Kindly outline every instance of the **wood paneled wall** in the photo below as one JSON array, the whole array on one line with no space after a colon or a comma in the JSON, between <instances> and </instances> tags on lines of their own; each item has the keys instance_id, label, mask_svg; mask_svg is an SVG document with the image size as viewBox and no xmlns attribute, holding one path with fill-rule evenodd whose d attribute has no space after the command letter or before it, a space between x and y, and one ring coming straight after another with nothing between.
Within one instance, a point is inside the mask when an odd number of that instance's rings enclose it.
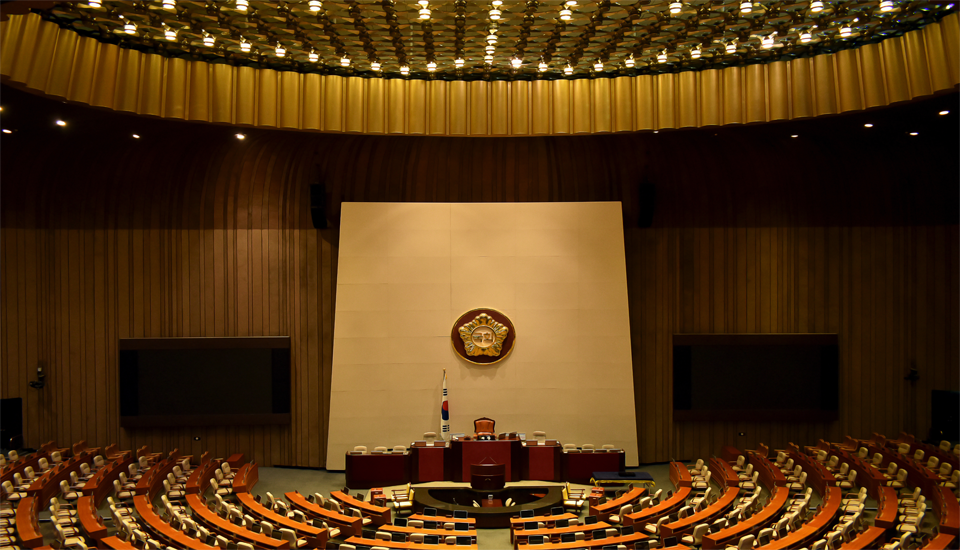
<instances>
[{"instance_id":1,"label":"wood paneled wall","mask_svg":"<svg viewBox=\"0 0 960 550\"><path fill-rule=\"evenodd\" d=\"M906 429L924 436L928 427L929 389L958 389L960 251L955 123L940 135L926 130L917 138L889 134L852 138L858 120L846 118L727 130L562 138L462 139L320 135L253 130L240 142L229 128L144 119L53 104L74 118L65 131L25 130L3 140L0 377L2 397L24 396L27 446L51 439L169 450L243 452L263 465L324 466L337 266L337 231L311 229L308 184L325 181L333 219L340 201L518 201L623 200L640 462L709 456L726 442L749 448L761 441L774 445ZM117 421L116 340L123 337L289 335L293 338L294 421L290 427L121 430ZM670 335L679 332L838 332L841 344L841 419L833 423L739 422L673 423ZM638 182L655 183L658 192L653 228L638 228ZM40 392L27 387L39 364L48 371L48 387ZM774 376L786 383L804 374L772 370L749 376ZM912 385L902 379L911 363L920 370L920 380ZM19 92L4 89L4 108ZM902 106L906 119L920 116Z\"/></svg>"}]
</instances>

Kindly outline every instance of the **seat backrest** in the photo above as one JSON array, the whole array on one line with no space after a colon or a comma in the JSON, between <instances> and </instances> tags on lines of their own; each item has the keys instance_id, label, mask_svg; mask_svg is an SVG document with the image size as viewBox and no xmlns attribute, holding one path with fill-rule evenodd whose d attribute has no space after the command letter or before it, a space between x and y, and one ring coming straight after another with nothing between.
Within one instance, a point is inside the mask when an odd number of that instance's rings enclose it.
<instances>
[{"instance_id":1,"label":"seat backrest","mask_svg":"<svg viewBox=\"0 0 960 550\"><path fill-rule=\"evenodd\" d=\"M931 456L928 461L926 467L930 470L936 470L939 465L939 458L935 456Z\"/></svg>"},{"instance_id":2,"label":"seat backrest","mask_svg":"<svg viewBox=\"0 0 960 550\"><path fill-rule=\"evenodd\" d=\"M908 454L910 449L910 445L906 443L903 443L898 446L898 450L897 452L904 455Z\"/></svg>"},{"instance_id":3,"label":"seat backrest","mask_svg":"<svg viewBox=\"0 0 960 550\"><path fill-rule=\"evenodd\" d=\"M890 462L888 465L887 470L887 474L890 475L896 475L898 472L898 465L894 462Z\"/></svg>"},{"instance_id":4,"label":"seat backrest","mask_svg":"<svg viewBox=\"0 0 960 550\"><path fill-rule=\"evenodd\" d=\"M816 459L818 462L822 462L826 461L827 457L827 452L824 450L818 450L817 453Z\"/></svg>"},{"instance_id":5,"label":"seat backrest","mask_svg":"<svg viewBox=\"0 0 960 550\"><path fill-rule=\"evenodd\" d=\"M908 473L906 469L900 469L897 474L897 480L901 482L905 482L908 475Z\"/></svg>"},{"instance_id":6,"label":"seat backrest","mask_svg":"<svg viewBox=\"0 0 960 550\"><path fill-rule=\"evenodd\" d=\"M740 539L737 546L738 550L752 550L755 539L755 535L746 535Z\"/></svg>"},{"instance_id":7,"label":"seat backrest","mask_svg":"<svg viewBox=\"0 0 960 550\"><path fill-rule=\"evenodd\" d=\"M393 452L396 452L401 453L406 452L406 447L402 445L395 445L393 448Z\"/></svg>"},{"instance_id":8,"label":"seat backrest","mask_svg":"<svg viewBox=\"0 0 960 550\"><path fill-rule=\"evenodd\" d=\"M274 528L273 524L266 520L260 522L261 529L264 534L268 536L272 536Z\"/></svg>"},{"instance_id":9,"label":"seat backrest","mask_svg":"<svg viewBox=\"0 0 960 550\"><path fill-rule=\"evenodd\" d=\"M769 543L772 539L773 533L773 529L769 528L761 529L757 536L757 541L760 546L763 546Z\"/></svg>"},{"instance_id":10,"label":"seat backrest","mask_svg":"<svg viewBox=\"0 0 960 550\"><path fill-rule=\"evenodd\" d=\"M359 452L365 454L367 454L367 447L365 446L359 445L354 447L354 452Z\"/></svg>"},{"instance_id":11,"label":"seat backrest","mask_svg":"<svg viewBox=\"0 0 960 550\"><path fill-rule=\"evenodd\" d=\"M921 461L922 461L925 455L924 451L921 449L917 449L914 455L914 460Z\"/></svg>"},{"instance_id":12,"label":"seat backrest","mask_svg":"<svg viewBox=\"0 0 960 550\"><path fill-rule=\"evenodd\" d=\"M743 468L745 463L745 458L743 455L739 455L736 460L736 464L739 468Z\"/></svg>"},{"instance_id":13,"label":"seat backrest","mask_svg":"<svg viewBox=\"0 0 960 550\"><path fill-rule=\"evenodd\" d=\"M945 462L940 465L939 475L942 476L947 476L951 474L952 466L949 462Z\"/></svg>"},{"instance_id":14,"label":"seat backrest","mask_svg":"<svg viewBox=\"0 0 960 550\"><path fill-rule=\"evenodd\" d=\"M693 531L693 546L700 546L702 542L702 538L703 536L709 528L709 524L705 523L696 525Z\"/></svg>"},{"instance_id":15,"label":"seat backrest","mask_svg":"<svg viewBox=\"0 0 960 550\"><path fill-rule=\"evenodd\" d=\"M571 450L575 450L577 449L577 445L572 443L568 443L563 445L563 450L566 451Z\"/></svg>"},{"instance_id":16,"label":"seat backrest","mask_svg":"<svg viewBox=\"0 0 960 550\"><path fill-rule=\"evenodd\" d=\"M594 450L595 448L596 447L592 444L586 444L582 445L581 449L586 450Z\"/></svg>"},{"instance_id":17,"label":"seat backrest","mask_svg":"<svg viewBox=\"0 0 960 550\"><path fill-rule=\"evenodd\" d=\"M495 422L493 419L482 417L474 421L475 427L475 432L478 434L493 434L495 430Z\"/></svg>"},{"instance_id":18,"label":"seat backrest","mask_svg":"<svg viewBox=\"0 0 960 550\"><path fill-rule=\"evenodd\" d=\"M869 452L867 448L865 447L860 447L858 451L858 457L861 459L866 459L868 456Z\"/></svg>"}]
</instances>

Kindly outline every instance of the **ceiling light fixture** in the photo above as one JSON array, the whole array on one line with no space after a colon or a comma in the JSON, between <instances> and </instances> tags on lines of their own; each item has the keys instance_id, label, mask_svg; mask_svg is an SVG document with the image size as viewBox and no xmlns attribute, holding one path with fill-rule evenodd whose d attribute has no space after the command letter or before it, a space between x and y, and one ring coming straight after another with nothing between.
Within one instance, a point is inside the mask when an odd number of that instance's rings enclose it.
<instances>
[{"instance_id":1,"label":"ceiling light fixture","mask_svg":"<svg viewBox=\"0 0 960 550\"><path fill-rule=\"evenodd\" d=\"M806 43L810 42L812 38L812 33L808 30L806 30L800 33L800 40L802 43Z\"/></svg>"},{"instance_id":2,"label":"ceiling light fixture","mask_svg":"<svg viewBox=\"0 0 960 550\"><path fill-rule=\"evenodd\" d=\"M635 65L635 60L632 54L627 58L626 58L624 62L626 67L629 68L633 68Z\"/></svg>"},{"instance_id":3,"label":"ceiling light fixture","mask_svg":"<svg viewBox=\"0 0 960 550\"><path fill-rule=\"evenodd\" d=\"M68 124L64 121L59 119L57 120L56 120L55 124L62 127L66 126Z\"/></svg>"},{"instance_id":4,"label":"ceiling light fixture","mask_svg":"<svg viewBox=\"0 0 960 550\"><path fill-rule=\"evenodd\" d=\"M135 34L137 30L137 25L132 21L128 20L124 25L124 32L127 34Z\"/></svg>"},{"instance_id":5,"label":"ceiling light fixture","mask_svg":"<svg viewBox=\"0 0 960 550\"><path fill-rule=\"evenodd\" d=\"M495 29L491 29L489 34L487 35L486 40L488 44L496 44L498 40L498 38L495 33L494 35Z\"/></svg>"},{"instance_id":6,"label":"ceiling light fixture","mask_svg":"<svg viewBox=\"0 0 960 550\"><path fill-rule=\"evenodd\" d=\"M700 58L702 54L701 45L699 44L691 50L691 58L694 59L698 59Z\"/></svg>"},{"instance_id":7,"label":"ceiling light fixture","mask_svg":"<svg viewBox=\"0 0 960 550\"><path fill-rule=\"evenodd\" d=\"M736 42L732 41L726 44L725 49L726 53L731 54L735 53L737 49L737 47Z\"/></svg>"},{"instance_id":8,"label":"ceiling light fixture","mask_svg":"<svg viewBox=\"0 0 960 550\"><path fill-rule=\"evenodd\" d=\"M776 33L763 37L762 38L762 48L767 49L771 49L774 45L774 37Z\"/></svg>"},{"instance_id":9,"label":"ceiling light fixture","mask_svg":"<svg viewBox=\"0 0 960 550\"><path fill-rule=\"evenodd\" d=\"M132 137L135 139L140 139L140 135L136 134L132 134Z\"/></svg>"},{"instance_id":10,"label":"ceiling light fixture","mask_svg":"<svg viewBox=\"0 0 960 550\"><path fill-rule=\"evenodd\" d=\"M938 113L941 116L947 115L951 112L948 110L943 110Z\"/></svg>"},{"instance_id":11,"label":"ceiling light fixture","mask_svg":"<svg viewBox=\"0 0 960 550\"><path fill-rule=\"evenodd\" d=\"M491 44L490 44L485 47L485 52L488 54L493 54L495 51L495 46Z\"/></svg>"},{"instance_id":12,"label":"ceiling light fixture","mask_svg":"<svg viewBox=\"0 0 960 550\"><path fill-rule=\"evenodd\" d=\"M456 68L458 68L458 69L463 67L465 63L465 60L461 57L457 57L454 62Z\"/></svg>"},{"instance_id":13,"label":"ceiling light fixture","mask_svg":"<svg viewBox=\"0 0 960 550\"><path fill-rule=\"evenodd\" d=\"M491 3L493 7L499 7L503 4L502 0L493 0Z\"/></svg>"},{"instance_id":14,"label":"ceiling light fixture","mask_svg":"<svg viewBox=\"0 0 960 550\"><path fill-rule=\"evenodd\" d=\"M867 123L863 125L865 126L863 127L868 128L872 128L874 125L871 123Z\"/></svg>"},{"instance_id":15,"label":"ceiling light fixture","mask_svg":"<svg viewBox=\"0 0 960 550\"><path fill-rule=\"evenodd\" d=\"M489 11L489 19L493 20L495 21L500 19L501 17L502 12L497 9L493 9Z\"/></svg>"},{"instance_id":16,"label":"ceiling light fixture","mask_svg":"<svg viewBox=\"0 0 960 550\"><path fill-rule=\"evenodd\" d=\"M493 55L492 54L488 54L484 56L484 60L486 64L492 64L494 59Z\"/></svg>"},{"instance_id":17,"label":"ceiling light fixture","mask_svg":"<svg viewBox=\"0 0 960 550\"><path fill-rule=\"evenodd\" d=\"M894 4L892 0L882 0L880 3L880 12L888 12L894 10Z\"/></svg>"},{"instance_id":18,"label":"ceiling light fixture","mask_svg":"<svg viewBox=\"0 0 960 550\"><path fill-rule=\"evenodd\" d=\"M244 140L246 137L246 135L241 133L236 133L238 134L235 134L236 139L240 140Z\"/></svg>"},{"instance_id":19,"label":"ceiling light fixture","mask_svg":"<svg viewBox=\"0 0 960 550\"><path fill-rule=\"evenodd\" d=\"M176 0L162 0L162 5L163 9L168 10L172 10L176 8Z\"/></svg>"},{"instance_id":20,"label":"ceiling light fixture","mask_svg":"<svg viewBox=\"0 0 960 550\"><path fill-rule=\"evenodd\" d=\"M312 48L308 55L310 62L314 62L315 63L319 61L319 55Z\"/></svg>"},{"instance_id":21,"label":"ceiling light fixture","mask_svg":"<svg viewBox=\"0 0 960 550\"><path fill-rule=\"evenodd\" d=\"M796 138L799 136L795 134L790 136L792 138Z\"/></svg>"},{"instance_id":22,"label":"ceiling light fixture","mask_svg":"<svg viewBox=\"0 0 960 550\"><path fill-rule=\"evenodd\" d=\"M249 4L248 0L236 0L236 9L242 12L246 12L249 6Z\"/></svg>"},{"instance_id":23,"label":"ceiling light fixture","mask_svg":"<svg viewBox=\"0 0 960 550\"><path fill-rule=\"evenodd\" d=\"M8 129L2 129L2 133L7 134L12 134L12 131Z\"/></svg>"},{"instance_id":24,"label":"ceiling light fixture","mask_svg":"<svg viewBox=\"0 0 960 550\"><path fill-rule=\"evenodd\" d=\"M214 46L215 41L215 37L204 31L203 34L203 42L205 46L210 47Z\"/></svg>"},{"instance_id":25,"label":"ceiling light fixture","mask_svg":"<svg viewBox=\"0 0 960 550\"><path fill-rule=\"evenodd\" d=\"M564 21L568 21L572 19L572 11L569 9L565 8L560 10L559 15L560 13L560 19Z\"/></svg>"},{"instance_id":26,"label":"ceiling light fixture","mask_svg":"<svg viewBox=\"0 0 960 550\"><path fill-rule=\"evenodd\" d=\"M349 57L345 55L341 58L340 63L342 67L346 67L350 66L351 61Z\"/></svg>"},{"instance_id":27,"label":"ceiling light fixture","mask_svg":"<svg viewBox=\"0 0 960 550\"><path fill-rule=\"evenodd\" d=\"M275 51L276 56L281 58L286 56L286 50L281 43L278 42L276 46Z\"/></svg>"},{"instance_id":28,"label":"ceiling light fixture","mask_svg":"<svg viewBox=\"0 0 960 550\"><path fill-rule=\"evenodd\" d=\"M577 6L578 4L577 0L569 0L565 2L566 7L567 6Z\"/></svg>"},{"instance_id":29,"label":"ceiling light fixture","mask_svg":"<svg viewBox=\"0 0 960 550\"><path fill-rule=\"evenodd\" d=\"M381 69L381 63L378 61L375 61L371 62L371 69L374 71L380 71Z\"/></svg>"},{"instance_id":30,"label":"ceiling light fixture","mask_svg":"<svg viewBox=\"0 0 960 550\"><path fill-rule=\"evenodd\" d=\"M434 72L436 70L437 66L436 62L432 61L429 61L426 66L428 71L430 72Z\"/></svg>"},{"instance_id":31,"label":"ceiling light fixture","mask_svg":"<svg viewBox=\"0 0 960 550\"><path fill-rule=\"evenodd\" d=\"M564 69L564 74L568 76L573 74L574 70L572 66L568 64Z\"/></svg>"},{"instance_id":32,"label":"ceiling light fixture","mask_svg":"<svg viewBox=\"0 0 960 550\"><path fill-rule=\"evenodd\" d=\"M910 132L909 135L912 136L918 136L918 132Z\"/></svg>"},{"instance_id":33,"label":"ceiling light fixture","mask_svg":"<svg viewBox=\"0 0 960 550\"><path fill-rule=\"evenodd\" d=\"M663 50L658 54L657 59L658 63L666 63L667 61L667 54L665 50Z\"/></svg>"},{"instance_id":34,"label":"ceiling light fixture","mask_svg":"<svg viewBox=\"0 0 960 550\"><path fill-rule=\"evenodd\" d=\"M103 5L101 0L89 0L88 3L89 6L95 8L99 8Z\"/></svg>"},{"instance_id":35,"label":"ceiling light fixture","mask_svg":"<svg viewBox=\"0 0 960 550\"><path fill-rule=\"evenodd\" d=\"M166 40L171 41L175 41L177 37L177 31L169 27L164 26L164 35Z\"/></svg>"},{"instance_id":36,"label":"ceiling light fixture","mask_svg":"<svg viewBox=\"0 0 960 550\"><path fill-rule=\"evenodd\" d=\"M752 2L748 0L746 0L740 3L740 10L742 14L747 14L751 13L752 9Z\"/></svg>"},{"instance_id":37,"label":"ceiling light fixture","mask_svg":"<svg viewBox=\"0 0 960 550\"><path fill-rule=\"evenodd\" d=\"M317 12L321 10L322 8L322 2L319 0L309 0L308 2L308 6L309 10L313 12Z\"/></svg>"},{"instance_id":38,"label":"ceiling light fixture","mask_svg":"<svg viewBox=\"0 0 960 550\"><path fill-rule=\"evenodd\" d=\"M242 52L250 52L251 50L251 43L242 38L241 37L240 47Z\"/></svg>"},{"instance_id":39,"label":"ceiling light fixture","mask_svg":"<svg viewBox=\"0 0 960 550\"><path fill-rule=\"evenodd\" d=\"M408 66L406 65L404 65L400 67L400 71L402 75L409 75L410 70Z\"/></svg>"},{"instance_id":40,"label":"ceiling light fixture","mask_svg":"<svg viewBox=\"0 0 960 550\"><path fill-rule=\"evenodd\" d=\"M818 13L822 11L824 6L823 7L823 2L819 0L814 0L810 5L810 10L814 13Z\"/></svg>"},{"instance_id":41,"label":"ceiling light fixture","mask_svg":"<svg viewBox=\"0 0 960 550\"><path fill-rule=\"evenodd\" d=\"M513 57L515 58L511 59L511 63L514 69L518 69L521 67L522 63L522 59L519 57Z\"/></svg>"},{"instance_id":42,"label":"ceiling light fixture","mask_svg":"<svg viewBox=\"0 0 960 550\"><path fill-rule=\"evenodd\" d=\"M538 70L539 72L543 72L547 71L549 67L547 63L545 61L541 60L538 65Z\"/></svg>"},{"instance_id":43,"label":"ceiling light fixture","mask_svg":"<svg viewBox=\"0 0 960 550\"><path fill-rule=\"evenodd\" d=\"M852 30L850 26L848 24L844 24L841 28L839 33L841 37L846 38L851 36L852 34Z\"/></svg>"},{"instance_id":44,"label":"ceiling light fixture","mask_svg":"<svg viewBox=\"0 0 960 550\"><path fill-rule=\"evenodd\" d=\"M669 5L670 13L676 15L674 14L679 14L682 10L682 3L680 2L671 2Z\"/></svg>"},{"instance_id":45,"label":"ceiling light fixture","mask_svg":"<svg viewBox=\"0 0 960 550\"><path fill-rule=\"evenodd\" d=\"M594 71L599 72L603 71L604 67L602 62L601 61L597 61L594 65Z\"/></svg>"},{"instance_id":46,"label":"ceiling light fixture","mask_svg":"<svg viewBox=\"0 0 960 550\"><path fill-rule=\"evenodd\" d=\"M418 4L422 7L419 11L419 18L422 20L429 20L431 16L431 11L428 6L429 6L428 0L420 0Z\"/></svg>"}]
</instances>

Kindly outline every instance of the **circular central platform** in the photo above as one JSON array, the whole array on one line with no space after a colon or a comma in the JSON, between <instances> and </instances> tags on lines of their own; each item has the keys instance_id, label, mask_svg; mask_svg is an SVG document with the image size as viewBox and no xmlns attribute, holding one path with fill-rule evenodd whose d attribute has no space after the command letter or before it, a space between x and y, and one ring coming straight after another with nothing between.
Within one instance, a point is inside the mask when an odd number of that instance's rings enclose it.
<instances>
[{"instance_id":1,"label":"circular central platform","mask_svg":"<svg viewBox=\"0 0 960 550\"><path fill-rule=\"evenodd\" d=\"M439 487L417 488L414 493L415 510L418 514L425 508L434 508L449 515L457 511L466 511L471 518L475 518L477 528L506 528L510 526L510 518L525 510L533 510L536 516L548 513L552 507L562 504L562 486L515 486L496 490L475 490L468 487ZM503 505L509 500L513 501L510 506ZM474 506L475 501L480 507Z\"/></svg>"}]
</instances>

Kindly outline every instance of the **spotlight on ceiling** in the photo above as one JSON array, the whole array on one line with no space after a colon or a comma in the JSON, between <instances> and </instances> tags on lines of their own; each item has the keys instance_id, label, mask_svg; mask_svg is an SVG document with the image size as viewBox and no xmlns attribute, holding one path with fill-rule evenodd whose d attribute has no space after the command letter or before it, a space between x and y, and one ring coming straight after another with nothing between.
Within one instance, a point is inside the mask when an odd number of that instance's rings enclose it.
<instances>
[{"instance_id":1,"label":"spotlight on ceiling","mask_svg":"<svg viewBox=\"0 0 960 550\"><path fill-rule=\"evenodd\" d=\"M140 135L136 134L132 134L132 137L135 139L140 139Z\"/></svg>"},{"instance_id":2,"label":"spotlight on ceiling","mask_svg":"<svg viewBox=\"0 0 960 550\"><path fill-rule=\"evenodd\" d=\"M89 6L95 8L99 8L103 5L101 0L89 0L88 3Z\"/></svg>"},{"instance_id":3,"label":"spotlight on ceiling","mask_svg":"<svg viewBox=\"0 0 960 550\"><path fill-rule=\"evenodd\" d=\"M437 66L436 62L432 61L429 61L426 66L428 71L430 72L434 72L436 70Z\"/></svg>"},{"instance_id":4,"label":"spotlight on ceiling","mask_svg":"<svg viewBox=\"0 0 960 550\"><path fill-rule=\"evenodd\" d=\"M518 69L521 67L522 63L522 59L518 57L515 57L511 59L511 63L514 69Z\"/></svg>"},{"instance_id":5,"label":"spotlight on ceiling","mask_svg":"<svg viewBox=\"0 0 960 550\"><path fill-rule=\"evenodd\" d=\"M542 60L541 60L538 65L538 71L540 72L544 72L548 70L548 64Z\"/></svg>"},{"instance_id":6,"label":"spotlight on ceiling","mask_svg":"<svg viewBox=\"0 0 960 550\"><path fill-rule=\"evenodd\" d=\"M796 138L799 136L795 134L790 136L792 138Z\"/></svg>"},{"instance_id":7,"label":"spotlight on ceiling","mask_svg":"<svg viewBox=\"0 0 960 550\"><path fill-rule=\"evenodd\" d=\"M495 51L495 46L491 44L488 44L485 48L485 53L489 54L493 54Z\"/></svg>"},{"instance_id":8,"label":"spotlight on ceiling","mask_svg":"<svg viewBox=\"0 0 960 550\"><path fill-rule=\"evenodd\" d=\"M894 10L894 4L892 0L882 0L880 3L880 12L888 12Z\"/></svg>"},{"instance_id":9,"label":"spotlight on ceiling","mask_svg":"<svg viewBox=\"0 0 960 550\"><path fill-rule=\"evenodd\" d=\"M311 50L308 55L310 62L314 62L315 63L319 61L319 55L314 51L316 50Z\"/></svg>"},{"instance_id":10,"label":"spotlight on ceiling","mask_svg":"<svg viewBox=\"0 0 960 550\"><path fill-rule=\"evenodd\" d=\"M236 9L242 12L246 12L249 6L249 4L248 0L236 0Z\"/></svg>"},{"instance_id":11,"label":"spotlight on ceiling","mask_svg":"<svg viewBox=\"0 0 960 550\"><path fill-rule=\"evenodd\" d=\"M342 67L346 67L350 66L351 61L349 57L345 56L343 56L340 61L340 63Z\"/></svg>"},{"instance_id":12,"label":"spotlight on ceiling","mask_svg":"<svg viewBox=\"0 0 960 550\"><path fill-rule=\"evenodd\" d=\"M560 13L560 19L564 21L568 21L572 19L572 11L569 9L564 8L560 10L559 15Z\"/></svg>"},{"instance_id":13,"label":"spotlight on ceiling","mask_svg":"<svg viewBox=\"0 0 960 550\"><path fill-rule=\"evenodd\" d=\"M658 63L666 63L668 58L665 49L658 54L657 59Z\"/></svg>"},{"instance_id":14,"label":"spotlight on ceiling","mask_svg":"<svg viewBox=\"0 0 960 550\"><path fill-rule=\"evenodd\" d=\"M406 65L404 65L400 67L400 70L401 74L405 75L409 75L410 70L408 66Z\"/></svg>"},{"instance_id":15,"label":"spotlight on ceiling","mask_svg":"<svg viewBox=\"0 0 960 550\"><path fill-rule=\"evenodd\" d=\"M682 10L682 3L680 2L671 2L669 5L670 13L676 15L674 14L679 14Z\"/></svg>"},{"instance_id":16,"label":"spotlight on ceiling","mask_svg":"<svg viewBox=\"0 0 960 550\"><path fill-rule=\"evenodd\" d=\"M309 10L313 12L317 12L321 10L322 6L322 2L319 0L309 0L308 2L308 6Z\"/></svg>"},{"instance_id":17,"label":"spotlight on ceiling","mask_svg":"<svg viewBox=\"0 0 960 550\"><path fill-rule=\"evenodd\" d=\"M177 37L177 31L169 27L164 27L164 36L166 40L171 41L175 41Z\"/></svg>"},{"instance_id":18,"label":"spotlight on ceiling","mask_svg":"<svg viewBox=\"0 0 960 550\"><path fill-rule=\"evenodd\" d=\"M251 50L251 46L250 42L246 41L245 39L241 38L241 42L240 45L241 51L246 52L250 52Z\"/></svg>"},{"instance_id":19,"label":"spotlight on ceiling","mask_svg":"<svg viewBox=\"0 0 960 550\"><path fill-rule=\"evenodd\" d=\"M493 55L488 53L488 54L484 56L484 62L489 65L493 63L494 59Z\"/></svg>"},{"instance_id":20,"label":"spotlight on ceiling","mask_svg":"<svg viewBox=\"0 0 960 550\"><path fill-rule=\"evenodd\" d=\"M420 0L419 4L421 7L419 11L419 18L422 20L429 20L431 17L431 11L428 6L428 0Z\"/></svg>"},{"instance_id":21,"label":"spotlight on ceiling","mask_svg":"<svg viewBox=\"0 0 960 550\"><path fill-rule=\"evenodd\" d=\"M938 113L941 116L947 115L951 112L948 110L943 110Z\"/></svg>"},{"instance_id":22,"label":"spotlight on ceiling","mask_svg":"<svg viewBox=\"0 0 960 550\"><path fill-rule=\"evenodd\" d=\"M235 134L236 139L240 140L244 140L246 137L246 135L242 133L239 133Z\"/></svg>"},{"instance_id":23,"label":"spotlight on ceiling","mask_svg":"<svg viewBox=\"0 0 960 550\"><path fill-rule=\"evenodd\" d=\"M811 41L812 39L812 33L808 30L806 30L800 33L800 41L803 43L807 43Z\"/></svg>"},{"instance_id":24,"label":"spotlight on ceiling","mask_svg":"<svg viewBox=\"0 0 960 550\"><path fill-rule=\"evenodd\" d=\"M286 56L286 50L281 43L278 42L276 46L275 51L276 56L281 58Z\"/></svg>"},{"instance_id":25,"label":"spotlight on ceiling","mask_svg":"<svg viewBox=\"0 0 960 550\"><path fill-rule=\"evenodd\" d=\"M598 61L594 64L594 68L595 72L599 72L603 71L604 67L602 61Z\"/></svg>"},{"instance_id":26,"label":"spotlight on ceiling","mask_svg":"<svg viewBox=\"0 0 960 550\"><path fill-rule=\"evenodd\" d=\"M629 68L633 68L635 65L635 60L632 54L627 58L626 58L624 62L626 67Z\"/></svg>"},{"instance_id":27,"label":"spotlight on ceiling","mask_svg":"<svg viewBox=\"0 0 960 550\"><path fill-rule=\"evenodd\" d=\"M503 4L502 0L493 0L491 3L493 7L499 7Z\"/></svg>"},{"instance_id":28,"label":"spotlight on ceiling","mask_svg":"<svg viewBox=\"0 0 960 550\"><path fill-rule=\"evenodd\" d=\"M171 10L175 9L176 5L176 1L174 0L162 0L162 5L163 9L167 10Z\"/></svg>"},{"instance_id":29,"label":"spotlight on ceiling","mask_svg":"<svg viewBox=\"0 0 960 550\"><path fill-rule=\"evenodd\" d=\"M454 62L456 68L458 68L458 69L463 67L465 63L465 60L461 57L457 57Z\"/></svg>"},{"instance_id":30,"label":"spotlight on ceiling","mask_svg":"<svg viewBox=\"0 0 960 550\"><path fill-rule=\"evenodd\" d=\"M486 40L488 44L496 44L498 40L498 38L495 33L494 35L494 31L495 30L491 29L490 34L487 35Z\"/></svg>"},{"instance_id":31,"label":"spotlight on ceiling","mask_svg":"<svg viewBox=\"0 0 960 550\"><path fill-rule=\"evenodd\" d=\"M132 21L127 20L124 26L124 32L127 34L135 34L137 30L137 25Z\"/></svg>"},{"instance_id":32,"label":"spotlight on ceiling","mask_svg":"<svg viewBox=\"0 0 960 550\"><path fill-rule=\"evenodd\" d=\"M740 10L742 14L748 14L752 12L752 2L748 0L746 0L740 3Z\"/></svg>"},{"instance_id":33,"label":"spotlight on ceiling","mask_svg":"<svg viewBox=\"0 0 960 550\"><path fill-rule=\"evenodd\" d=\"M912 136L918 136L918 132L910 132L909 135Z\"/></svg>"},{"instance_id":34,"label":"spotlight on ceiling","mask_svg":"<svg viewBox=\"0 0 960 550\"><path fill-rule=\"evenodd\" d=\"M866 128L872 128L874 125L871 123L865 123L864 126Z\"/></svg>"},{"instance_id":35,"label":"spotlight on ceiling","mask_svg":"<svg viewBox=\"0 0 960 550\"><path fill-rule=\"evenodd\" d=\"M7 134L12 134L12 131L8 129L2 129L2 133Z\"/></svg>"},{"instance_id":36,"label":"spotlight on ceiling","mask_svg":"<svg viewBox=\"0 0 960 550\"><path fill-rule=\"evenodd\" d=\"M762 38L762 48L769 49L773 48L775 42L774 39L775 33L770 35L769 35Z\"/></svg>"},{"instance_id":37,"label":"spotlight on ceiling","mask_svg":"<svg viewBox=\"0 0 960 550\"><path fill-rule=\"evenodd\" d=\"M572 66L568 64L564 69L564 74L568 76L573 74L574 70Z\"/></svg>"},{"instance_id":38,"label":"spotlight on ceiling","mask_svg":"<svg viewBox=\"0 0 960 550\"><path fill-rule=\"evenodd\" d=\"M502 12L497 9L493 9L489 11L489 18L492 20L498 20L501 18Z\"/></svg>"},{"instance_id":39,"label":"spotlight on ceiling","mask_svg":"<svg viewBox=\"0 0 960 550\"><path fill-rule=\"evenodd\" d=\"M215 37L204 31L203 36L203 42L205 46L210 47L214 46L215 41Z\"/></svg>"},{"instance_id":40,"label":"spotlight on ceiling","mask_svg":"<svg viewBox=\"0 0 960 550\"><path fill-rule=\"evenodd\" d=\"M381 69L381 63L378 61L373 61L370 66L373 71L380 71Z\"/></svg>"},{"instance_id":41,"label":"spotlight on ceiling","mask_svg":"<svg viewBox=\"0 0 960 550\"><path fill-rule=\"evenodd\" d=\"M731 54L735 53L737 49L737 45L735 42L731 41L726 44L725 49L726 53Z\"/></svg>"},{"instance_id":42,"label":"spotlight on ceiling","mask_svg":"<svg viewBox=\"0 0 960 550\"><path fill-rule=\"evenodd\" d=\"M841 37L846 38L851 36L852 34L852 29L848 24L844 24L841 28L839 33Z\"/></svg>"},{"instance_id":43,"label":"spotlight on ceiling","mask_svg":"<svg viewBox=\"0 0 960 550\"><path fill-rule=\"evenodd\" d=\"M818 13L822 11L824 6L822 1L818 0L814 0L810 5L810 10L814 13Z\"/></svg>"},{"instance_id":44,"label":"spotlight on ceiling","mask_svg":"<svg viewBox=\"0 0 960 550\"><path fill-rule=\"evenodd\" d=\"M698 59L700 58L702 54L701 45L698 44L695 48L691 50L691 58L694 59Z\"/></svg>"},{"instance_id":45,"label":"spotlight on ceiling","mask_svg":"<svg viewBox=\"0 0 960 550\"><path fill-rule=\"evenodd\" d=\"M62 127L66 126L68 124L64 121L59 119L55 121L55 124Z\"/></svg>"}]
</instances>

